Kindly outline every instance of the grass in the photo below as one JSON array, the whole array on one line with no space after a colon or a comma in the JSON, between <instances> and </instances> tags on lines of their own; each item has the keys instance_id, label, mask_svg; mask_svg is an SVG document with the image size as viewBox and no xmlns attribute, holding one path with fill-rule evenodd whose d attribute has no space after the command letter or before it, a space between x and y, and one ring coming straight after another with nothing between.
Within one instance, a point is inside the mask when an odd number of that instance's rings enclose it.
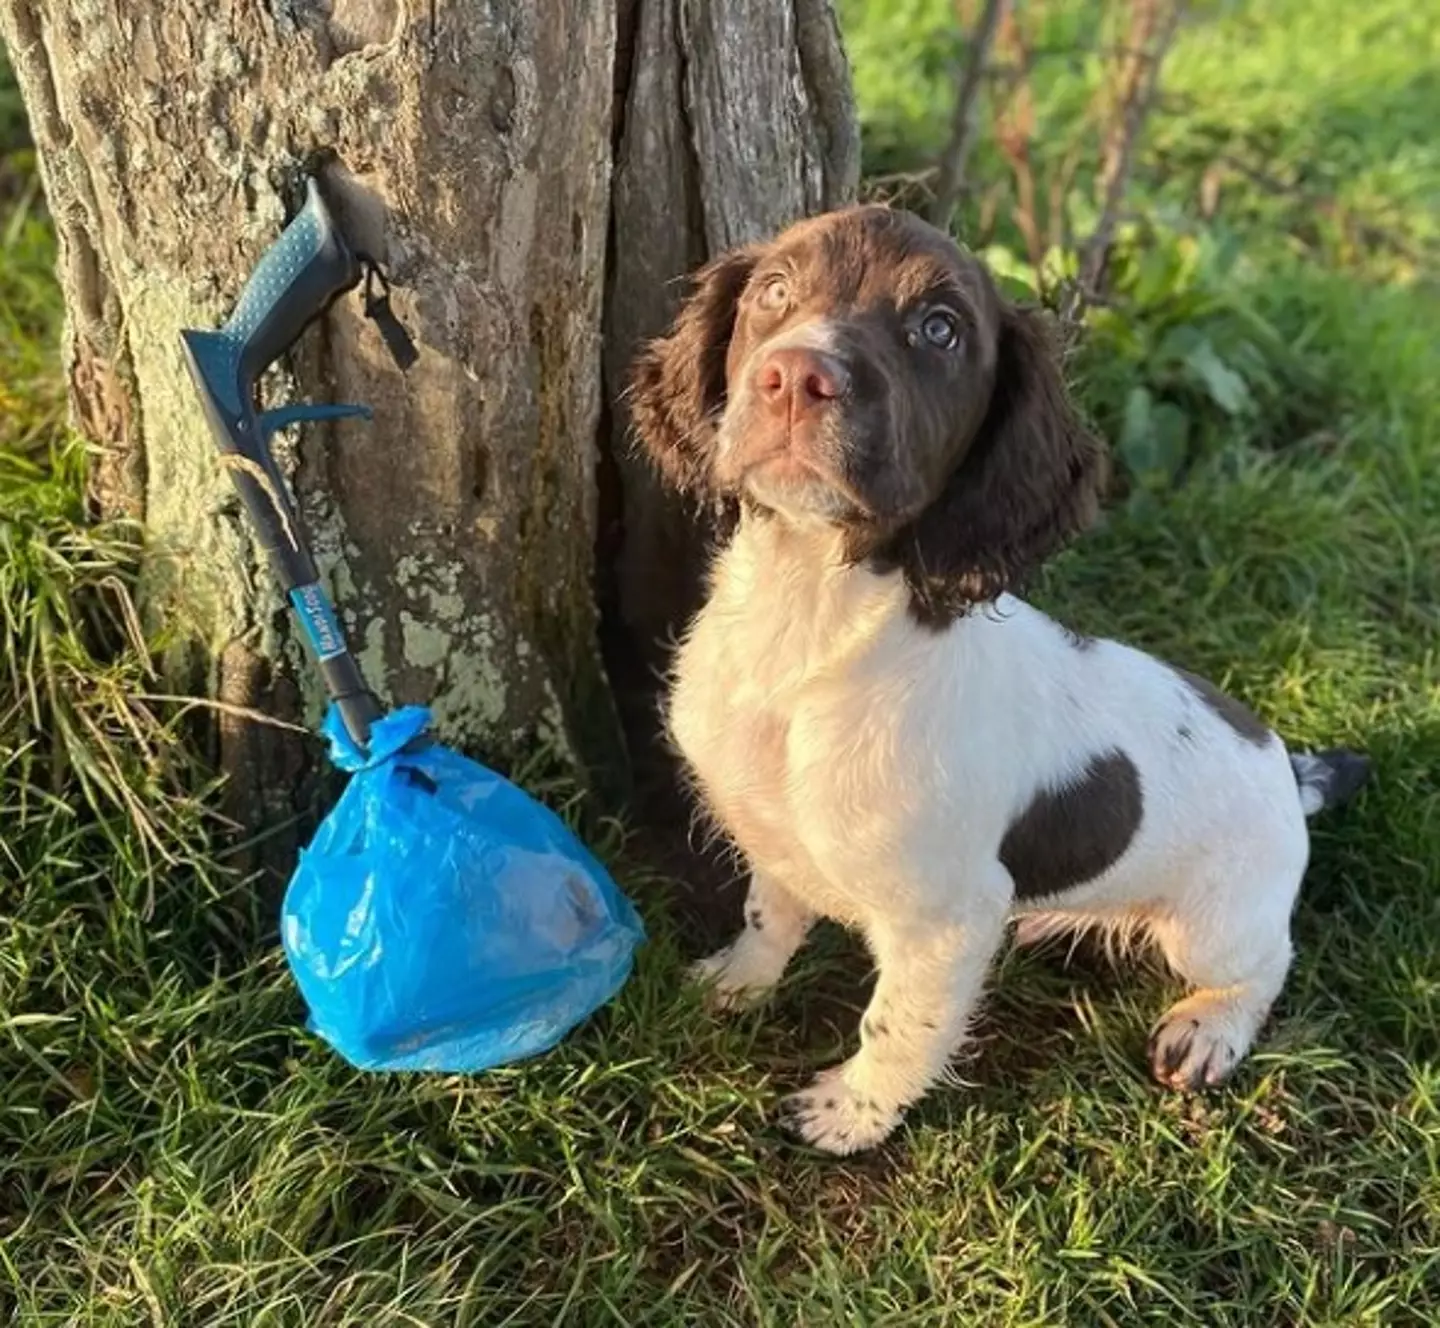
<instances>
[{"instance_id":1,"label":"grass","mask_svg":"<svg viewBox=\"0 0 1440 1328\"><path fill-rule=\"evenodd\" d=\"M56 367L54 331L59 308L54 269L55 240L44 212L32 154L20 151L0 154L0 447L7 456L28 457L47 448L63 422L63 389ZM4 145L5 103L0 99L0 145Z\"/></svg>"},{"instance_id":2,"label":"grass","mask_svg":"<svg viewBox=\"0 0 1440 1328\"><path fill-rule=\"evenodd\" d=\"M1199 1101L1164 1095L1147 1082L1142 1053L1149 1024L1177 990L1151 961L1115 968L1088 952L1008 954L999 968L965 1089L937 1093L878 1155L840 1165L796 1150L770 1124L776 1095L852 1044L865 962L852 941L827 931L768 1011L725 1024L700 1015L677 977L698 939L678 932L670 884L615 856L654 937L620 998L547 1058L471 1080L353 1074L310 1037L276 944L274 895L225 870L200 803L175 797L164 712L138 750L106 726L104 750L129 754L133 798L161 821L172 864L145 850L130 807L50 766L53 709L96 703L90 679L119 678L111 699L143 693L146 644L122 627L134 537L86 526L78 504L78 463L61 436L50 245L23 164L3 155L0 281L0 455L7 659L22 681L46 676L26 651L59 635L78 661L0 731L0 1305L22 1324L1000 1324L1391 1325L1440 1319L1440 446L1434 276L1352 231L1307 228L1303 208L1237 182L1219 221L1244 239L1244 260L1214 279L1228 310L1243 302L1294 353L1314 394L1300 410L1288 385L1233 421L1215 412L1178 481L1141 484L1047 578L1038 596L1081 630L1119 634L1226 683L1299 743L1356 743L1376 758L1377 782L1352 809L1317 824L1313 865L1296 922L1298 963L1264 1043L1230 1087ZM1339 0L1301 27L1286 0L1201 23L1177 46L1170 85L1179 107L1157 124L1139 197L1171 235L1196 227L1182 165L1217 121L1238 141L1273 142L1276 167L1336 185L1418 246L1433 222L1436 189L1434 52L1406 5L1380 4L1366 45ZM945 104L926 28L949 4L844 5L873 146L897 157L943 132ZM1107 381L1090 365L1092 406L1120 408L1133 381ZM1236 334L1224 320L1204 325L1226 355ZM1139 360L1158 399L1175 388ZM1056 76L1055 106L1082 95Z\"/></svg>"}]
</instances>

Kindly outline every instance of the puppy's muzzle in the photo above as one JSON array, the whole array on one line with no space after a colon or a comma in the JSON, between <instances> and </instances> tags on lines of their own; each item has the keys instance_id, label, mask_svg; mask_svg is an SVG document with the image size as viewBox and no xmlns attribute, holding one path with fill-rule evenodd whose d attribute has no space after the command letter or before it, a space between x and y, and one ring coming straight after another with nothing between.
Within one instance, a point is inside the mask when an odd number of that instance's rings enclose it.
<instances>
[{"instance_id":1,"label":"puppy's muzzle","mask_svg":"<svg viewBox=\"0 0 1440 1328\"><path fill-rule=\"evenodd\" d=\"M775 418L795 424L824 412L849 395L851 385L850 372L836 356L812 348L792 346L773 350L765 356L755 371L753 389L765 412Z\"/></svg>"}]
</instances>

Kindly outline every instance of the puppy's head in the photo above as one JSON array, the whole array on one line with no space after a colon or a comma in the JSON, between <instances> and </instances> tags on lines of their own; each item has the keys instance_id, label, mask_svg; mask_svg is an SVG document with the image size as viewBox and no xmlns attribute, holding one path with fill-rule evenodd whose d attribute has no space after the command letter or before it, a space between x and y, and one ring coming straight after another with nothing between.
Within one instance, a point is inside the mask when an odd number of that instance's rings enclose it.
<instances>
[{"instance_id":1,"label":"puppy's head","mask_svg":"<svg viewBox=\"0 0 1440 1328\"><path fill-rule=\"evenodd\" d=\"M641 352L634 369L632 414L639 437L672 485L699 497L734 498L795 523L822 523L842 529L851 557L904 571L917 612L943 621L1015 583L1092 519L1104 477L1103 451L1075 418L1040 316L1004 302L983 266L918 217L881 207L856 207L801 222L768 244L735 251L702 268L670 332Z\"/></svg>"}]
</instances>

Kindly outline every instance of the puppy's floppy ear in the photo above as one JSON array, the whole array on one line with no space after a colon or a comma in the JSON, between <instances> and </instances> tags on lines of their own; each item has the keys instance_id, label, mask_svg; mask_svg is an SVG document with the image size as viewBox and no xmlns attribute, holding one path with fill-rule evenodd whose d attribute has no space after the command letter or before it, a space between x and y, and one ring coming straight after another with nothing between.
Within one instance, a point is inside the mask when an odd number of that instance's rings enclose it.
<instances>
[{"instance_id":1,"label":"puppy's floppy ear","mask_svg":"<svg viewBox=\"0 0 1440 1328\"><path fill-rule=\"evenodd\" d=\"M643 348L632 367L630 411L638 438L667 481L678 490L700 497L706 491L719 416L726 399L726 359L740 296L757 262L758 250L744 247L716 258L693 275L691 291L667 334Z\"/></svg>"},{"instance_id":2,"label":"puppy's floppy ear","mask_svg":"<svg viewBox=\"0 0 1440 1328\"><path fill-rule=\"evenodd\" d=\"M910 586L915 610L922 619L943 625L976 603L988 601L1018 584L1095 519L1109 472L1107 456L1100 442L1086 430L1067 395L1058 358L1043 313L1003 304L998 334L996 378L989 408L971 446L940 496L893 545L892 559L901 563Z\"/></svg>"}]
</instances>

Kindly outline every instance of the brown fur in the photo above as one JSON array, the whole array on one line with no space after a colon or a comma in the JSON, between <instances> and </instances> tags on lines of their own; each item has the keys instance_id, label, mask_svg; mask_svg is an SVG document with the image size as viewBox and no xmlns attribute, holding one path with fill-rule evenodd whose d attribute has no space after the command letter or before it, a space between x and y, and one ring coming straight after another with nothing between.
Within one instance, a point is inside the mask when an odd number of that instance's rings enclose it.
<instances>
[{"instance_id":1,"label":"brown fur","mask_svg":"<svg viewBox=\"0 0 1440 1328\"><path fill-rule=\"evenodd\" d=\"M693 274L690 292L667 335L652 342L639 353L632 369L630 408L636 435L666 481L677 490L693 497L710 497L709 475L719 414L726 400L726 358L734 326L737 303L755 265L756 251L742 248L713 260Z\"/></svg>"},{"instance_id":2,"label":"brown fur","mask_svg":"<svg viewBox=\"0 0 1440 1328\"><path fill-rule=\"evenodd\" d=\"M1029 900L1057 894L1093 879L1118 862L1134 838L1143 816L1143 793L1138 772L1132 760L1120 750L1093 757L1082 774L1071 783L1038 791L1023 813L1008 828L999 849L999 858L1013 877L1016 899Z\"/></svg>"},{"instance_id":3,"label":"brown fur","mask_svg":"<svg viewBox=\"0 0 1440 1328\"><path fill-rule=\"evenodd\" d=\"M1093 522L1108 475L1107 457L1100 443L1083 427L1068 397L1041 313L1009 305L1001 315L996 383L989 410L975 441L937 499L913 525L876 550L879 561L900 567L910 587L917 616L941 626L973 604L986 602L1019 585L1047 559Z\"/></svg>"},{"instance_id":4,"label":"brown fur","mask_svg":"<svg viewBox=\"0 0 1440 1328\"><path fill-rule=\"evenodd\" d=\"M1262 747L1268 744L1274 736L1270 728L1244 704L1220 691L1210 681L1172 664L1172 669L1197 697L1228 725L1243 740Z\"/></svg>"},{"instance_id":5,"label":"brown fur","mask_svg":"<svg viewBox=\"0 0 1440 1328\"><path fill-rule=\"evenodd\" d=\"M1067 396L1042 314L1003 302L984 266L918 217L884 208L858 207L804 221L770 242L721 257L702 269L670 332L641 352L634 369L632 411L639 438L670 485L696 497L750 500L746 470L791 447L829 474L829 486L816 482L812 510L844 528L850 558L904 575L916 617L937 627L1014 586L1094 518L1107 473L1103 448L1082 426ZM756 368L819 324L844 369L845 394L798 417L759 407L753 385ZM939 307L955 314L964 332L951 352L915 343L916 320ZM784 280L789 295L782 308L769 309L759 296L774 280ZM723 476L715 463L722 423L734 441Z\"/></svg>"}]
</instances>

